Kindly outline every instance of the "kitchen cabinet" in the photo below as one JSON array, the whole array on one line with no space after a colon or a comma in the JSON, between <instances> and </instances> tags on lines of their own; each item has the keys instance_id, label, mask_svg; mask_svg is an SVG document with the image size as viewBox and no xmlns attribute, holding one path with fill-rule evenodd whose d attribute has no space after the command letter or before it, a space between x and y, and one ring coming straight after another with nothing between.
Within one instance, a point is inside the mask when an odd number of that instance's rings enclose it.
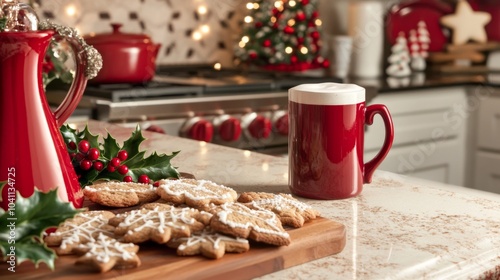
<instances>
[{"instance_id":1,"label":"kitchen cabinet","mask_svg":"<svg viewBox=\"0 0 500 280\"><path fill-rule=\"evenodd\" d=\"M477 122L477 142L475 158L474 187L480 189L496 193L500 193L500 92L496 91L486 91L489 89L484 87L481 100L480 98Z\"/></svg>"},{"instance_id":2,"label":"kitchen cabinet","mask_svg":"<svg viewBox=\"0 0 500 280\"><path fill-rule=\"evenodd\" d=\"M393 119L395 134L393 146L388 155L381 165L379 169L440 182L457 185L465 185L468 173L464 172L466 166L467 150L466 131L468 122L467 101L467 92L465 87L447 87L441 88L423 89L382 93L373 99L369 104L385 104L391 113ZM382 145L385 134L381 118L377 115L373 125L367 127L365 137L365 162L374 157Z\"/></svg>"}]
</instances>

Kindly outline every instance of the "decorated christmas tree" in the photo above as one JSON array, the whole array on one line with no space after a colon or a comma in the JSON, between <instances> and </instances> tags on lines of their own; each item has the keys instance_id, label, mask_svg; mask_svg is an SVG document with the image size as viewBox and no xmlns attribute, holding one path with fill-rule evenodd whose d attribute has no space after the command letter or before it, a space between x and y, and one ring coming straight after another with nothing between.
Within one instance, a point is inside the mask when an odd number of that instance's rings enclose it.
<instances>
[{"instance_id":1,"label":"decorated christmas tree","mask_svg":"<svg viewBox=\"0 0 500 280\"><path fill-rule=\"evenodd\" d=\"M320 55L320 31L321 21L318 16L317 5L317 0L255 0L247 3L246 7L250 12L244 19L243 35L235 51L237 62L255 65L271 70L290 71L299 71L317 68L325 68L329 66L329 62Z\"/></svg>"},{"instance_id":2,"label":"decorated christmas tree","mask_svg":"<svg viewBox=\"0 0 500 280\"><path fill-rule=\"evenodd\" d=\"M389 65L386 70L387 75L394 77L405 77L411 75L411 70L409 66L410 60L410 56L407 45L407 40L402 32L397 38L395 44L391 48L391 54L388 58Z\"/></svg>"}]
</instances>

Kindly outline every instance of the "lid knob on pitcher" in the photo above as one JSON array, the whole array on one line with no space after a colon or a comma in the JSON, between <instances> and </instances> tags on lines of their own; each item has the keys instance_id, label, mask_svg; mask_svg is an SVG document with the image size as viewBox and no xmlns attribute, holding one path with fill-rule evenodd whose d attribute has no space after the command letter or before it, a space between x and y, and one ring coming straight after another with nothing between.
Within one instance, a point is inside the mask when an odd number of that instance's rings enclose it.
<instances>
[{"instance_id":1,"label":"lid knob on pitcher","mask_svg":"<svg viewBox=\"0 0 500 280\"><path fill-rule=\"evenodd\" d=\"M25 3L20 3L16 0L0 0L1 5L0 18L0 31L11 32L21 32L34 31L38 30L39 19L36 13L33 8L29 5Z\"/></svg>"}]
</instances>

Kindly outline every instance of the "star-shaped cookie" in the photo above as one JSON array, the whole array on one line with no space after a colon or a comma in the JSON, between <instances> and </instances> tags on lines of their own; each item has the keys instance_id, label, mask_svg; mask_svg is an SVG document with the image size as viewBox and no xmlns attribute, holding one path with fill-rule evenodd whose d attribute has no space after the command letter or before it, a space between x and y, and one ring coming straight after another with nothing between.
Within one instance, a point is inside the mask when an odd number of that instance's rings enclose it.
<instances>
[{"instance_id":1,"label":"star-shaped cookie","mask_svg":"<svg viewBox=\"0 0 500 280\"><path fill-rule=\"evenodd\" d=\"M109 224L115 226L115 235L125 242L140 243L151 240L161 244L168 242L172 238L183 237L190 236L192 232L201 230L205 225L195 218L202 219L198 210L191 208L178 208L164 204L162 206L158 205L151 209L147 207L122 213L109 220Z\"/></svg>"},{"instance_id":2,"label":"star-shaped cookie","mask_svg":"<svg viewBox=\"0 0 500 280\"><path fill-rule=\"evenodd\" d=\"M289 245L291 241L288 233L284 230L278 217L272 212L268 210L257 210L251 209L241 203L226 203L221 205L210 221L210 227L219 232L230 235L243 238L248 238L256 241L279 246L285 245Z\"/></svg>"},{"instance_id":3,"label":"star-shaped cookie","mask_svg":"<svg viewBox=\"0 0 500 280\"><path fill-rule=\"evenodd\" d=\"M86 243L95 239L99 234L103 233L107 235L113 235L114 227L108 225L108 220L116 215L111 212L107 211L90 211L79 213L72 218L65 221L59 226L55 232L53 232L44 238L45 243L49 246L60 246L55 249L58 255L72 254L74 249L80 244Z\"/></svg>"},{"instance_id":4,"label":"star-shaped cookie","mask_svg":"<svg viewBox=\"0 0 500 280\"><path fill-rule=\"evenodd\" d=\"M76 264L80 264L89 265L101 272L105 272L110 270L115 267L123 268L126 267L136 267L140 266L141 262L137 254L139 250L139 246L135 245L132 243L122 243L113 238L106 236L101 233L95 240L82 244L75 248L75 252L79 253L84 255L77 259Z\"/></svg>"},{"instance_id":5,"label":"star-shaped cookie","mask_svg":"<svg viewBox=\"0 0 500 280\"><path fill-rule=\"evenodd\" d=\"M477 12L473 11L469 3L464 0L458 2L456 9L455 14L448 15L441 17L441 23L449 28L453 29L453 35L452 40L453 44L458 45L464 44L471 40L479 42L487 42L487 35L485 30L485 26L491 19L491 15L486 12Z\"/></svg>"},{"instance_id":6,"label":"star-shaped cookie","mask_svg":"<svg viewBox=\"0 0 500 280\"><path fill-rule=\"evenodd\" d=\"M297 228L302 227L305 222L312 220L319 216L319 212L314 209L310 206L296 199L288 194L276 194L260 192L245 192L240 195L238 202L244 203L252 209L266 209L271 211L278 215L283 225L291 226Z\"/></svg>"},{"instance_id":7,"label":"star-shaped cookie","mask_svg":"<svg viewBox=\"0 0 500 280\"><path fill-rule=\"evenodd\" d=\"M208 258L218 259L224 256L225 252L234 253L242 253L249 250L249 242L245 239L236 237L232 237L215 232L210 227L206 227L200 232L193 233L190 237L175 238L169 241L167 245L172 248L177 248L177 254L183 256L197 255L200 254Z\"/></svg>"}]
</instances>

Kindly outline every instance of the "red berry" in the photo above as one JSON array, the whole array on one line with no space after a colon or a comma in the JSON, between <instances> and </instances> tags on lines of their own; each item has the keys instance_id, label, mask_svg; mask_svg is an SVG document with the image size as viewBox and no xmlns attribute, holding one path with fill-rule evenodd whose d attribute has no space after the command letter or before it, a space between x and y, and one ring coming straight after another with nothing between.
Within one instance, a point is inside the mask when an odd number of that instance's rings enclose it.
<instances>
[{"instance_id":1,"label":"red berry","mask_svg":"<svg viewBox=\"0 0 500 280\"><path fill-rule=\"evenodd\" d=\"M119 158L115 157L114 159L113 157L109 163L110 165L114 167L118 167L120 165L121 161Z\"/></svg>"},{"instance_id":2,"label":"red berry","mask_svg":"<svg viewBox=\"0 0 500 280\"><path fill-rule=\"evenodd\" d=\"M88 150L87 159L88 159L93 161L98 159L100 155L100 151L96 148L90 148L89 152Z\"/></svg>"},{"instance_id":3,"label":"red berry","mask_svg":"<svg viewBox=\"0 0 500 280\"><path fill-rule=\"evenodd\" d=\"M80 162L80 168L83 170L89 170L92 166L92 162L89 160L85 159Z\"/></svg>"},{"instance_id":4,"label":"red berry","mask_svg":"<svg viewBox=\"0 0 500 280\"><path fill-rule=\"evenodd\" d=\"M122 161L123 161L127 160L128 156L128 155L127 151L123 150L122 150L118 152L117 157Z\"/></svg>"},{"instance_id":5,"label":"red berry","mask_svg":"<svg viewBox=\"0 0 500 280\"><path fill-rule=\"evenodd\" d=\"M75 160L78 162L81 162L84 158L85 160L85 155L81 153L77 153L75 156Z\"/></svg>"},{"instance_id":6,"label":"red berry","mask_svg":"<svg viewBox=\"0 0 500 280\"><path fill-rule=\"evenodd\" d=\"M140 175L138 179L138 182L141 183L145 184L149 184L150 179L149 178L146 174L142 174L144 175Z\"/></svg>"},{"instance_id":7,"label":"red berry","mask_svg":"<svg viewBox=\"0 0 500 280\"><path fill-rule=\"evenodd\" d=\"M155 182L154 182L153 186L155 187L159 187L160 183L161 182L157 181Z\"/></svg>"},{"instance_id":8,"label":"red berry","mask_svg":"<svg viewBox=\"0 0 500 280\"><path fill-rule=\"evenodd\" d=\"M88 141L87 140L83 140L79 142L78 146L78 150L82 153L87 153L89 150L90 149L90 145Z\"/></svg>"},{"instance_id":9,"label":"red berry","mask_svg":"<svg viewBox=\"0 0 500 280\"><path fill-rule=\"evenodd\" d=\"M71 159L74 159L76 157L76 153L71 153L69 154Z\"/></svg>"},{"instance_id":10,"label":"red berry","mask_svg":"<svg viewBox=\"0 0 500 280\"><path fill-rule=\"evenodd\" d=\"M95 161L93 164L93 168L98 171L101 171L104 167L103 163L99 161Z\"/></svg>"},{"instance_id":11,"label":"red berry","mask_svg":"<svg viewBox=\"0 0 500 280\"><path fill-rule=\"evenodd\" d=\"M117 168L111 165L108 165L107 168L108 171L111 172L115 172L116 169Z\"/></svg>"},{"instance_id":12,"label":"red berry","mask_svg":"<svg viewBox=\"0 0 500 280\"><path fill-rule=\"evenodd\" d=\"M127 171L129 170L127 166L126 165L122 165L120 166L119 166L117 170L121 175L124 175L129 172Z\"/></svg>"},{"instance_id":13,"label":"red berry","mask_svg":"<svg viewBox=\"0 0 500 280\"><path fill-rule=\"evenodd\" d=\"M72 141L68 143L68 148L72 150L75 150L77 147L75 142L73 141Z\"/></svg>"},{"instance_id":14,"label":"red berry","mask_svg":"<svg viewBox=\"0 0 500 280\"><path fill-rule=\"evenodd\" d=\"M132 182L133 180L132 176L125 176L123 179L124 182Z\"/></svg>"}]
</instances>

